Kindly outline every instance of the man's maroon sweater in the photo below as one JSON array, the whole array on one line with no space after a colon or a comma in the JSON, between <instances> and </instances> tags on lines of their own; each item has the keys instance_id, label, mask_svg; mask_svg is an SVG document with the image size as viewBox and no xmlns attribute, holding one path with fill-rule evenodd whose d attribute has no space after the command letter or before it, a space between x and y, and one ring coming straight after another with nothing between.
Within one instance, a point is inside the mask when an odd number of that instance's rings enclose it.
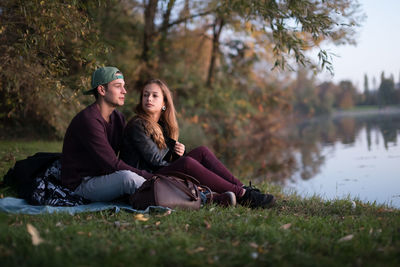
<instances>
[{"instance_id":1,"label":"man's maroon sweater","mask_svg":"<svg viewBox=\"0 0 400 267\"><path fill-rule=\"evenodd\" d=\"M121 170L130 170L147 179L153 175L143 170L139 170L130 166L119 159L117 155L121 147L125 120L123 116L119 111L115 110L111 114L109 122L105 121L101 114L97 104L94 103L83 110L76 115L71 122L65 134L62 153L61 166L61 179L63 185L73 190L81 183L83 177L105 175Z\"/></svg>"}]
</instances>

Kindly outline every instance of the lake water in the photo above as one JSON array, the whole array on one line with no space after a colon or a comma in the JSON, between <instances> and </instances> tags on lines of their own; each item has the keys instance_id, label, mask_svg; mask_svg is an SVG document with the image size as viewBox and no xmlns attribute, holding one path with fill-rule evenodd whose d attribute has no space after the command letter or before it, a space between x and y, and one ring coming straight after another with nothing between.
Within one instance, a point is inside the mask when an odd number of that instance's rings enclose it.
<instances>
[{"instance_id":1,"label":"lake water","mask_svg":"<svg viewBox=\"0 0 400 267\"><path fill-rule=\"evenodd\" d=\"M338 116L334 118L322 118L309 120L298 125L290 138L299 140L300 144L295 152L297 169L291 177L285 181L285 188L294 189L302 196L310 196L316 194L326 199L345 198L349 196L351 199L356 198L366 202L375 202L379 204L386 204L400 209L400 113L392 113L390 114L369 115L363 114Z\"/></svg>"}]
</instances>

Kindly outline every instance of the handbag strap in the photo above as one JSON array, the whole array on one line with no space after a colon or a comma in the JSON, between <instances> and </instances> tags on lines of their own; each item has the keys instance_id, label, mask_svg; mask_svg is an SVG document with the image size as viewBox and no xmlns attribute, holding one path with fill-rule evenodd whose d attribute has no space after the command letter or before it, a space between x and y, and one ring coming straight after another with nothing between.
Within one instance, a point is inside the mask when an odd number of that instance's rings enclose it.
<instances>
[{"instance_id":1,"label":"handbag strap","mask_svg":"<svg viewBox=\"0 0 400 267\"><path fill-rule=\"evenodd\" d=\"M166 179L169 181L184 192L186 194L193 200L197 200L198 198L185 186L181 183L177 181L172 177L171 177L164 175L157 175L159 178Z\"/></svg>"},{"instance_id":2,"label":"handbag strap","mask_svg":"<svg viewBox=\"0 0 400 267\"><path fill-rule=\"evenodd\" d=\"M176 178L186 179L192 181L194 184L199 185L200 185L200 182L195 178L194 177L179 171L167 171L165 172L164 172L160 175L164 175L169 176L167 175L178 177ZM160 174L155 174L158 175Z\"/></svg>"}]
</instances>

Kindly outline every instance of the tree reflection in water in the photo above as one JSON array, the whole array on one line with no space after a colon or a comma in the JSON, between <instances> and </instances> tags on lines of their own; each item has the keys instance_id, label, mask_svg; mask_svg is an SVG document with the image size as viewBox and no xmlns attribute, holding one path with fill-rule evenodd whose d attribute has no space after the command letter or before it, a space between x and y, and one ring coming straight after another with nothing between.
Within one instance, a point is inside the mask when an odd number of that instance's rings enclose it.
<instances>
[{"instance_id":1,"label":"tree reflection in water","mask_svg":"<svg viewBox=\"0 0 400 267\"><path fill-rule=\"evenodd\" d=\"M386 151L391 145L396 146L398 135L400 131L400 113L394 114L364 115L313 118L277 131L271 131L269 127L279 127L270 122L264 122L260 119L252 122L247 129L235 136L225 137L223 142L219 139L214 140L214 149L218 155L231 170L240 178L247 178L257 182L263 180L274 182L283 185L292 178L295 172L299 172L301 179L306 180L313 178L320 170L326 159L322 153L322 149L332 147L338 143L348 146L354 146L357 137L362 129L366 129L368 147L370 151L373 140L372 132L380 132L383 140Z\"/></svg>"}]
</instances>

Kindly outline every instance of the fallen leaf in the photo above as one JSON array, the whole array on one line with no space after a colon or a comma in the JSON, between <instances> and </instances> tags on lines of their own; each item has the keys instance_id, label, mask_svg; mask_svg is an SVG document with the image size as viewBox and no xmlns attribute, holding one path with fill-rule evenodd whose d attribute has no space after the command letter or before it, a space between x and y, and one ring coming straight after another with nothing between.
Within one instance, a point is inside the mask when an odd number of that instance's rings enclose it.
<instances>
[{"instance_id":1,"label":"fallen leaf","mask_svg":"<svg viewBox=\"0 0 400 267\"><path fill-rule=\"evenodd\" d=\"M159 226L161 222L159 221L158 221L154 224L157 226Z\"/></svg>"},{"instance_id":2,"label":"fallen leaf","mask_svg":"<svg viewBox=\"0 0 400 267\"><path fill-rule=\"evenodd\" d=\"M32 244L36 246L44 242L44 240L40 237L39 233L36 228L32 225L28 223L27 226L27 230L28 232L31 236L32 240Z\"/></svg>"},{"instance_id":3,"label":"fallen leaf","mask_svg":"<svg viewBox=\"0 0 400 267\"><path fill-rule=\"evenodd\" d=\"M189 224L185 224L185 231L188 231L189 227Z\"/></svg>"},{"instance_id":4,"label":"fallen leaf","mask_svg":"<svg viewBox=\"0 0 400 267\"><path fill-rule=\"evenodd\" d=\"M167 210L163 215L164 216L170 215L172 212L171 210Z\"/></svg>"},{"instance_id":5,"label":"fallen leaf","mask_svg":"<svg viewBox=\"0 0 400 267\"><path fill-rule=\"evenodd\" d=\"M279 228L285 230L286 230L290 228L291 227L291 223L288 223L283 225Z\"/></svg>"},{"instance_id":6,"label":"fallen leaf","mask_svg":"<svg viewBox=\"0 0 400 267\"><path fill-rule=\"evenodd\" d=\"M150 218L145 217L143 214L138 214L134 216L135 220L140 221L146 221Z\"/></svg>"},{"instance_id":7,"label":"fallen leaf","mask_svg":"<svg viewBox=\"0 0 400 267\"><path fill-rule=\"evenodd\" d=\"M64 225L60 222L57 222L55 226L58 227L62 227Z\"/></svg>"},{"instance_id":8,"label":"fallen leaf","mask_svg":"<svg viewBox=\"0 0 400 267\"><path fill-rule=\"evenodd\" d=\"M82 231L78 231L77 234L80 235L84 235L86 233Z\"/></svg>"},{"instance_id":9,"label":"fallen leaf","mask_svg":"<svg viewBox=\"0 0 400 267\"><path fill-rule=\"evenodd\" d=\"M172 213L171 210L168 210L163 213L158 215L154 215L157 217L163 217L171 214Z\"/></svg>"},{"instance_id":10,"label":"fallen leaf","mask_svg":"<svg viewBox=\"0 0 400 267\"><path fill-rule=\"evenodd\" d=\"M238 241L239 240L235 241L232 243L232 246L237 246L241 243Z\"/></svg>"},{"instance_id":11,"label":"fallen leaf","mask_svg":"<svg viewBox=\"0 0 400 267\"><path fill-rule=\"evenodd\" d=\"M206 228L206 229L210 229L211 228L211 224L205 220L204 221Z\"/></svg>"},{"instance_id":12,"label":"fallen leaf","mask_svg":"<svg viewBox=\"0 0 400 267\"><path fill-rule=\"evenodd\" d=\"M352 234L345 236L339 239L338 242L343 242L352 240L354 236L355 235Z\"/></svg>"},{"instance_id":13,"label":"fallen leaf","mask_svg":"<svg viewBox=\"0 0 400 267\"><path fill-rule=\"evenodd\" d=\"M250 246L254 248L258 248L258 244L254 243L255 242L250 242L249 245Z\"/></svg>"},{"instance_id":14,"label":"fallen leaf","mask_svg":"<svg viewBox=\"0 0 400 267\"><path fill-rule=\"evenodd\" d=\"M193 250L189 250L188 253L191 254L197 253L205 250L205 248L200 246L200 247L197 248Z\"/></svg>"}]
</instances>

